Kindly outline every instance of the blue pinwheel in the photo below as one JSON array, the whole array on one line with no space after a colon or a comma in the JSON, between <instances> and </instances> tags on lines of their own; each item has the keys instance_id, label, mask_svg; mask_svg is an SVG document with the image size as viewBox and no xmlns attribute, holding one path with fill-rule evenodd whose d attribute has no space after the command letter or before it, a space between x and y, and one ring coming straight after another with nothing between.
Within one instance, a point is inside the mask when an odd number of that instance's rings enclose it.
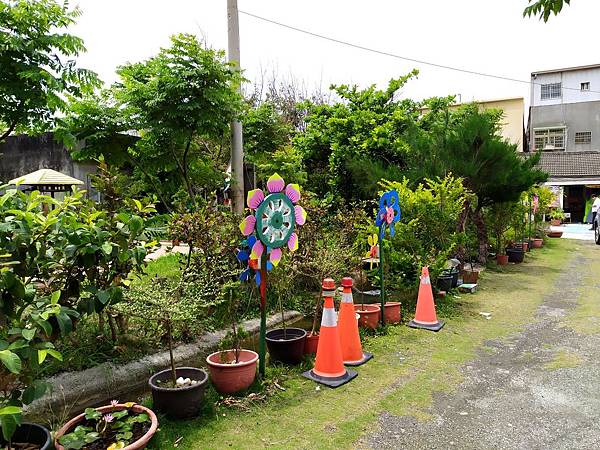
<instances>
[{"instance_id":1,"label":"blue pinwheel","mask_svg":"<svg viewBox=\"0 0 600 450\"><path fill-rule=\"evenodd\" d=\"M257 286L260 286L261 281L260 260L260 256L255 258L255 254L250 251L256 243L257 239L253 234L241 242L241 245L236 254L236 258L242 263L246 263L246 268L241 273L239 277L240 281L248 281L253 274ZM267 271L271 271L274 265L268 259L266 265ZM267 249L268 253L271 249Z\"/></svg>"},{"instance_id":2,"label":"blue pinwheel","mask_svg":"<svg viewBox=\"0 0 600 450\"><path fill-rule=\"evenodd\" d=\"M383 240L386 228L389 228L390 236L394 238L395 232L395 223L399 221L401 217L401 213L398 194L396 190L392 190L384 193L381 197L379 203L379 210L376 219L376 226L379 227L379 239Z\"/></svg>"}]
</instances>

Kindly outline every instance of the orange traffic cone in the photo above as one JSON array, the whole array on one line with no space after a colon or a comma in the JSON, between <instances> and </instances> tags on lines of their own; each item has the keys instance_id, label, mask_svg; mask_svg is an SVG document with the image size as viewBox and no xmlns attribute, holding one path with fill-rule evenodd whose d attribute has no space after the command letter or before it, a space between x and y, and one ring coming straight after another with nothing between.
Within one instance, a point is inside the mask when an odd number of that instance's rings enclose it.
<instances>
[{"instance_id":1,"label":"orange traffic cone","mask_svg":"<svg viewBox=\"0 0 600 450\"><path fill-rule=\"evenodd\" d=\"M429 274L428 267L423 267L420 284L416 309L415 318L409 322L408 326L415 328L421 328L433 331L439 331L444 326L444 322L437 320L433 296Z\"/></svg>"},{"instance_id":2,"label":"orange traffic cone","mask_svg":"<svg viewBox=\"0 0 600 450\"><path fill-rule=\"evenodd\" d=\"M315 364L313 369L303 373L303 376L317 382L328 386L334 388L338 387L348 382L357 376L357 373L344 367L340 342L337 325L337 321L333 299L335 292L335 284L333 279L329 278L323 280L322 288L323 290L323 297L325 298Z\"/></svg>"},{"instance_id":3,"label":"orange traffic cone","mask_svg":"<svg viewBox=\"0 0 600 450\"><path fill-rule=\"evenodd\" d=\"M358 328L358 322L354 308L352 292L353 280L349 277L344 277L342 281L343 290L338 319L339 334L343 360L344 364L350 366L358 366L364 364L374 356L370 353L363 353Z\"/></svg>"}]
</instances>

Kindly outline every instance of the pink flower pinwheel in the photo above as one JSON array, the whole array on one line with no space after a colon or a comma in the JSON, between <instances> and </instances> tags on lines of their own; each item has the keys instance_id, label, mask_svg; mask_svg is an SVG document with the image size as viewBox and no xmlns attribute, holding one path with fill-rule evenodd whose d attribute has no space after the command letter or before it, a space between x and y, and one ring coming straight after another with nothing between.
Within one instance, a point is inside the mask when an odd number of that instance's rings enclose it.
<instances>
[{"instance_id":1,"label":"pink flower pinwheel","mask_svg":"<svg viewBox=\"0 0 600 450\"><path fill-rule=\"evenodd\" d=\"M275 173L267 180L267 195L260 189L249 191L247 197L247 206L253 213L245 218L240 225L240 230L245 237L255 234L257 238L251 249L251 259L257 259L266 252L269 256L269 261L276 267L282 256L282 248L286 245L291 252L296 251L298 247L298 237L295 231L297 226L303 225L306 221L307 215L305 209L297 204L301 197L299 185L295 184L286 185L282 177Z\"/></svg>"}]
</instances>

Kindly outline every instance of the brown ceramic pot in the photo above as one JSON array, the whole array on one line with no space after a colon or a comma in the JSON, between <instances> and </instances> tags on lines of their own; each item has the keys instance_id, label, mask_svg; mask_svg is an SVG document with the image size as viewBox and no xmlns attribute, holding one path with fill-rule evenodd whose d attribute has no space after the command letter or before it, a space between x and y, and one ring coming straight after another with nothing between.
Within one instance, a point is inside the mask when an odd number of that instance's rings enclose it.
<instances>
[{"instance_id":1,"label":"brown ceramic pot","mask_svg":"<svg viewBox=\"0 0 600 450\"><path fill-rule=\"evenodd\" d=\"M462 276L463 284L475 284L478 282L479 272L475 270L463 270L462 272Z\"/></svg>"},{"instance_id":2,"label":"brown ceramic pot","mask_svg":"<svg viewBox=\"0 0 600 450\"><path fill-rule=\"evenodd\" d=\"M317 349L319 340L319 336L318 332L313 333L309 332L306 337L304 349L304 354L316 354Z\"/></svg>"},{"instance_id":3,"label":"brown ceramic pot","mask_svg":"<svg viewBox=\"0 0 600 450\"><path fill-rule=\"evenodd\" d=\"M508 255L497 255L496 260L498 265L507 265L508 263Z\"/></svg>"},{"instance_id":4,"label":"brown ceramic pot","mask_svg":"<svg viewBox=\"0 0 600 450\"><path fill-rule=\"evenodd\" d=\"M539 238L534 238L532 241L532 247L535 248L542 248L543 246L543 239Z\"/></svg>"},{"instance_id":5,"label":"brown ceramic pot","mask_svg":"<svg viewBox=\"0 0 600 450\"><path fill-rule=\"evenodd\" d=\"M359 326L372 329L376 329L381 316L381 310L380 306L372 304L355 304L354 306L356 313L358 313L360 317L358 323L359 321Z\"/></svg>"},{"instance_id":6,"label":"brown ceramic pot","mask_svg":"<svg viewBox=\"0 0 600 450\"><path fill-rule=\"evenodd\" d=\"M560 226L561 224L561 220L559 219L551 219L550 222L551 225L554 226Z\"/></svg>"},{"instance_id":7,"label":"brown ceramic pot","mask_svg":"<svg viewBox=\"0 0 600 450\"><path fill-rule=\"evenodd\" d=\"M548 237L553 238L558 238L562 237L563 232L561 231L548 231L547 234Z\"/></svg>"},{"instance_id":8,"label":"brown ceramic pot","mask_svg":"<svg viewBox=\"0 0 600 450\"><path fill-rule=\"evenodd\" d=\"M158 426L158 421L155 413L151 410L141 405L136 404L130 408L137 413L147 413L151 420L151 424L150 428L143 437L123 448L123 450L140 450L146 447L157 430ZM64 450L64 447L59 443L59 439L73 430L79 423L83 421L85 417L85 412L72 419L57 431L55 435L55 446L56 450ZM120 411L128 408L126 405L121 404L114 406L111 405L98 408L95 409L102 413L109 413L115 411Z\"/></svg>"},{"instance_id":9,"label":"brown ceramic pot","mask_svg":"<svg viewBox=\"0 0 600 450\"><path fill-rule=\"evenodd\" d=\"M400 323L401 319L401 302L386 302L384 306L384 316L386 324L395 324Z\"/></svg>"},{"instance_id":10,"label":"brown ceramic pot","mask_svg":"<svg viewBox=\"0 0 600 450\"><path fill-rule=\"evenodd\" d=\"M231 394L248 388L254 382L256 375L256 369L258 358L258 354L254 351L242 349L239 356L239 363L233 363L229 362L235 360L235 354L234 350L221 351L210 354L206 359L209 369L211 382L220 393L227 394Z\"/></svg>"}]
</instances>

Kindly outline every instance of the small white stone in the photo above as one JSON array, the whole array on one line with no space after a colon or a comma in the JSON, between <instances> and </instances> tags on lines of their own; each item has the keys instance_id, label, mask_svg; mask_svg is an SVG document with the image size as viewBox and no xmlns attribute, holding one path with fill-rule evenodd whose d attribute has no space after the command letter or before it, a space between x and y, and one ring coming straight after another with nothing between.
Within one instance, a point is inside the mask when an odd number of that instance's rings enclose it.
<instances>
[{"instance_id":1,"label":"small white stone","mask_svg":"<svg viewBox=\"0 0 600 450\"><path fill-rule=\"evenodd\" d=\"M189 378L185 378L184 380L184 384L187 384L185 385L191 384L191 379Z\"/></svg>"},{"instance_id":2,"label":"small white stone","mask_svg":"<svg viewBox=\"0 0 600 450\"><path fill-rule=\"evenodd\" d=\"M197 380L192 380L191 383L193 385L197 384Z\"/></svg>"},{"instance_id":3,"label":"small white stone","mask_svg":"<svg viewBox=\"0 0 600 450\"><path fill-rule=\"evenodd\" d=\"M180 386L185 384L185 381L183 377L178 377L180 378L177 378L176 383L179 387Z\"/></svg>"}]
</instances>

